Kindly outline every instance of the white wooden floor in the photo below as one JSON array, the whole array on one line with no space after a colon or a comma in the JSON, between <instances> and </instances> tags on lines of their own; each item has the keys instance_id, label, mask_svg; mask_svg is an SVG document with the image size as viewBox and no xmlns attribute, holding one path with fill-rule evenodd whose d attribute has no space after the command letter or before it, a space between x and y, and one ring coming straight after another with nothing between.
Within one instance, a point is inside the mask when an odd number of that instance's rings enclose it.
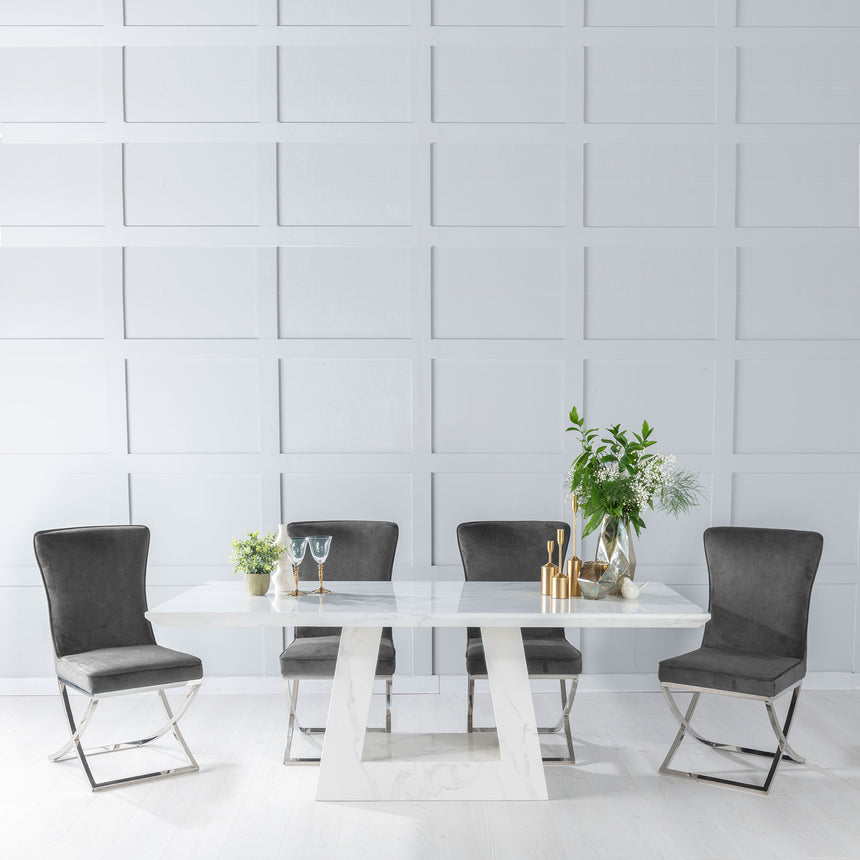
<instances>
[{"instance_id":1,"label":"white wooden floor","mask_svg":"<svg viewBox=\"0 0 860 860\"><path fill-rule=\"evenodd\" d=\"M76 761L52 765L45 758L64 738L59 698L45 696L0 698L0 739L4 777L0 781L0 854L6 858L270 858L480 858L782 858L860 858L860 692L803 692L791 736L794 746L809 759L806 768L785 763L768 798L660 776L656 772L676 727L659 693L579 693L572 713L578 765L548 765L549 803L316 803L316 767L284 767L281 762L286 716L283 698L272 695L218 695L201 693L184 722L186 736L201 765L201 773L93 795ZM462 730L465 720L464 694L395 695L394 730ZM705 722L721 740L770 744L764 706L709 697L700 706ZM90 743L140 736L122 721L131 712L157 723L157 699L151 695L102 704ZM97 778L111 772L112 759L140 770L169 760L168 745L156 752L138 750L94 759ZM324 720L327 696L303 695L300 706L311 723ZM539 722L550 722L557 697L542 693L535 697ZM739 772L737 763L703 749L696 761ZM475 722L485 722L490 710L485 692ZM381 697L375 697L373 720L380 721Z\"/></svg>"}]
</instances>

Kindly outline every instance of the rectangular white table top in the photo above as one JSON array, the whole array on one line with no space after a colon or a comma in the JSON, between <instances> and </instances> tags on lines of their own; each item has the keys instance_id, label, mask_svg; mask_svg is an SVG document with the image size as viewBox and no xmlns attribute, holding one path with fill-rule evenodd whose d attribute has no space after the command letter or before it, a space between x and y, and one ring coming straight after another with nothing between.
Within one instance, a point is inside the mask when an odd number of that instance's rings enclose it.
<instances>
[{"instance_id":1,"label":"rectangular white table top","mask_svg":"<svg viewBox=\"0 0 860 860\"><path fill-rule=\"evenodd\" d=\"M708 613L664 584L653 581L634 601L615 596L592 601L581 598L555 600L540 594L540 582L530 582L367 582L325 581L332 593L294 598L283 595L248 596L242 581L215 581L191 589L147 611L146 617L157 625L207 627L289 627L298 626L371 627L380 626L403 627L621 627L636 628L701 627L710 617ZM315 584L303 583L301 589L310 592Z\"/></svg>"}]
</instances>

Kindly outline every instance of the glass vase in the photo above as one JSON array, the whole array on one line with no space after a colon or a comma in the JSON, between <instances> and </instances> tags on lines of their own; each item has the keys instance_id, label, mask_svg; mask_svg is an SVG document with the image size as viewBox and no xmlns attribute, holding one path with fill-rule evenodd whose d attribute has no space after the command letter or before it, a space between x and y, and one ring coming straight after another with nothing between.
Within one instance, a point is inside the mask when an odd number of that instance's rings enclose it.
<instances>
[{"instance_id":1,"label":"glass vase","mask_svg":"<svg viewBox=\"0 0 860 860\"><path fill-rule=\"evenodd\" d=\"M595 560L607 565L600 581L612 583L611 594L620 594L624 578L634 579L636 564L633 535L629 521L619 517L605 515L601 524Z\"/></svg>"}]
</instances>

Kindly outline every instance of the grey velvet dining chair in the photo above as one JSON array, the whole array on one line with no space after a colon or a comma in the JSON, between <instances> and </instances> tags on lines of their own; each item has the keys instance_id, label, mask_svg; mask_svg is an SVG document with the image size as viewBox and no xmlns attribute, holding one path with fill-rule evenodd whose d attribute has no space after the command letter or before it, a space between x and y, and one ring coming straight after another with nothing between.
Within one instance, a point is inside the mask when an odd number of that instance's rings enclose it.
<instances>
[{"instance_id":1,"label":"grey velvet dining chair","mask_svg":"<svg viewBox=\"0 0 860 860\"><path fill-rule=\"evenodd\" d=\"M396 522L349 520L344 521L315 521L293 522L287 525L288 537L295 538L328 535L332 536L331 548L324 568L327 581L391 581L399 530ZM319 756L292 757L291 750L295 727L305 736L324 734L326 727L304 727L298 722L297 713L300 680L333 679L340 643L341 627L295 627L293 640L280 655L280 665L289 707L289 720L283 764L319 763ZM396 658L392 629L386 626L382 631L375 676L386 683L386 703L385 732L391 732L391 691ZM314 564L308 552L303 565ZM308 579L316 579L317 573L316 568Z\"/></svg>"},{"instance_id":2,"label":"grey velvet dining chair","mask_svg":"<svg viewBox=\"0 0 860 860\"><path fill-rule=\"evenodd\" d=\"M707 781L760 794L768 794L781 760L805 763L787 740L806 669L808 616L811 592L823 549L823 536L815 532L760 528L718 527L704 531L704 545L709 577L709 611L712 617L706 624L700 649L660 662L658 677L669 707L679 724L678 732L660 768L661 773L689 779ZM691 721L702 692L763 702L778 745L774 752L708 740L691 727ZM762 784L742 781L668 767L686 734L716 751L734 754L749 754L771 758L771 764ZM784 723L780 726L773 701L790 690L791 694ZM693 693L685 714L672 696L679 692Z\"/></svg>"},{"instance_id":3,"label":"grey velvet dining chair","mask_svg":"<svg viewBox=\"0 0 860 860\"><path fill-rule=\"evenodd\" d=\"M120 525L46 530L34 534L34 549L46 591L59 689L71 735L63 747L50 757L53 762L78 756L93 792L200 770L177 724L197 694L204 674L199 658L158 645L145 614L147 607L145 585L150 533L145 525ZM168 718L157 732L136 740L85 749L81 740L100 701L109 697L155 690ZM187 758L189 765L101 781L94 779L88 756L144 746L171 732ZM89 697L85 715L76 723L68 693L69 687ZM174 714L163 690L188 685L188 693L179 711Z\"/></svg>"},{"instance_id":4,"label":"grey velvet dining chair","mask_svg":"<svg viewBox=\"0 0 860 860\"><path fill-rule=\"evenodd\" d=\"M459 524L457 536L466 581L534 581L536 589L540 589L540 567L545 563L547 541L556 539L557 529L563 529L565 536L564 547L568 545L570 527L566 522L538 521L478 521ZM577 688L582 667L582 653L565 638L564 628L521 628L528 674L531 679L556 679L560 682L562 714L554 726L537 728L540 734L557 733L563 726L568 752L567 756L544 756L542 761L575 763L569 716ZM475 680L487 678L487 668L480 628L467 629L466 664L468 678L467 731L491 731L491 728L476 728L473 724ZM569 693L565 683L570 682Z\"/></svg>"}]
</instances>

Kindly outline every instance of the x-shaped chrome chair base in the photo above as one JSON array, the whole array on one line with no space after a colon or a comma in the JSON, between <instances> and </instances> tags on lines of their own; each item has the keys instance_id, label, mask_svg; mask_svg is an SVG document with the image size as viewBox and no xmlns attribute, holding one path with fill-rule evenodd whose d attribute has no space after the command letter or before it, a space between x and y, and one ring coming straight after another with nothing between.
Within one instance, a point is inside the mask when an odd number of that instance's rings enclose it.
<instances>
[{"instance_id":1,"label":"x-shaped chrome chair base","mask_svg":"<svg viewBox=\"0 0 860 860\"><path fill-rule=\"evenodd\" d=\"M796 752L787 740L800 690L800 682L779 694L783 695L789 689L793 690L784 724L780 726L773 704L776 697L759 696L677 684L662 683L661 687L670 709L680 725L675 739L659 769L659 773L694 780L707 781L758 794L768 794L777 769L783 759L801 764L806 760ZM691 727L690 722L702 692L724 695L764 702L770 722L777 739L778 749L773 752L711 741L704 738ZM762 785L723 778L705 774L673 769L668 767L687 733L700 742L718 751L767 757L773 761ZM692 698L685 715L679 708L670 691L692 692Z\"/></svg>"},{"instance_id":2,"label":"x-shaped chrome chair base","mask_svg":"<svg viewBox=\"0 0 860 860\"><path fill-rule=\"evenodd\" d=\"M297 706L299 679L294 679L291 686L289 678L284 678L285 689L289 705L289 722L283 763L287 765L310 764L320 764L320 757L291 757L291 748L295 729L298 728L299 733L308 736L325 734L325 727L304 727L297 721ZM391 710L392 676L378 676L378 679L384 679L386 683L386 720L384 729L369 727L366 731L391 733ZM302 680L331 680L330 676L313 679L306 677Z\"/></svg>"},{"instance_id":3,"label":"x-shaped chrome chair base","mask_svg":"<svg viewBox=\"0 0 860 860\"><path fill-rule=\"evenodd\" d=\"M569 715L577 689L579 680L578 674L569 676L556 676L560 682L561 694L562 714L555 726L537 728L538 734L553 734L558 732L563 726L568 750L568 756L542 756L542 761L546 763L575 763L575 757L569 721ZM467 729L468 733L477 732L491 732L496 731L495 727L477 727L473 726L474 690L475 680L486 680L488 675L468 675L468 684ZM545 675L529 675L530 679L547 680ZM570 691L567 693L566 681L570 681Z\"/></svg>"},{"instance_id":4,"label":"x-shaped chrome chair base","mask_svg":"<svg viewBox=\"0 0 860 860\"><path fill-rule=\"evenodd\" d=\"M97 695L91 695L65 680L58 678L59 689L71 731L70 739L48 759L54 762L65 761L78 755L93 792L131 784L151 781L177 775L199 771L199 766L193 756L179 728L178 723L199 691L202 680L188 682L189 688L186 698L177 714L173 714L164 691L168 688L186 686L185 682L156 687L138 688ZM149 691L157 691L168 720L156 733L142 739L84 749L81 738L89 726L99 701L105 698ZM185 766L98 782L94 777L87 757L127 749L138 748L158 739L171 731L183 750L190 764ZM76 725L68 694L68 686L89 697L89 704L80 722ZM74 746L75 752L68 752Z\"/></svg>"}]
</instances>

